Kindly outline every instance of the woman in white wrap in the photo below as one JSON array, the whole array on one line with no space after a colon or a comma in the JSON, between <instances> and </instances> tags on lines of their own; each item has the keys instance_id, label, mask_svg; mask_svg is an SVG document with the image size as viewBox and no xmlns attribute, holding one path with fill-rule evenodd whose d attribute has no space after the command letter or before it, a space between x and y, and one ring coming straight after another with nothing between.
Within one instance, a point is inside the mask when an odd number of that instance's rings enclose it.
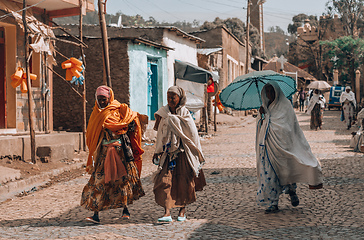
<instances>
[{"instance_id":1,"label":"woman in white wrap","mask_svg":"<svg viewBox=\"0 0 364 240\"><path fill-rule=\"evenodd\" d=\"M284 95L277 83L272 81L265 85L261 91L262 105L259 111L261 114L257 121L256 148L258 189L257 196L257 204L267 206L266 213L278 212L278 202L280 194L283 192L290 195L291 202L293 206L299 205L299 200L296 194L296 183L308 183L311 189L322 188L322 174L320 165L318 161L312 153L309 145L299 125L294 111L289 101Z\"/></svg>"},{"instance_id":2,"label":"woman in white wrap","mask_svg":"<svg viewBox=\"0 0 364 240\"><path fill-rule=\"evenodd\" d=\"M310 128L310 129L314 129L317 131L319 127L320 129L322 128L322 124L323 110L325 107L325 100L323 96L321 95L319 90L317 89L316 88L313 92L313 95L309 102L306 112L311 115Z\"/></svg>"},{"instance_id":3,"label":"woman in white wrap","mask_svg":"<svg viewBox=\"0 0 364 240\"><path fill-rule=\"evenodd\" d=\"M186 205L196 201L196 196L195 191L201 191L206 184L206 182L201 168L205 161L203 156L197 129L188 109L184 106L186 102L186 95L183 89L177 86L173 86L168 89L167 94L168 105L161 107L155 114L156 121L154 129L158 131L157 136L155 153L153 157L153 162L158 165L158 172L154 181L154 191L156 203L165 208L165 215L157 220L160 222L171 222L172 220L170 209L176 207L180 208L179 214L177 220L182 221L186 220Z\"/></svg>"},{"instance_id":4,"label":"woman in white wrap","mask_svg":"<svg viewBox=\"0 0 364 240\"><path fill-rule=\"evenodd\" d=\"M343 91L340 97L340 102L342 105L343 114L347 127L348 131L350 129L352 124L354 121L353 116L354 118L354 111L356 107L356 105L355 94L351 91L351 87L349 86L348 85L345 89L344 93Z\"/></svg>"},{"instance_id":5,"label":"woman in white wrap","mask_svg":"<svg viewBox=\"0 0 364 240\"><path fill-rule=\"evenodd\" d=\"M360 123L360 127L358 131L356 132L352 132L352 138L350 142L350 147L354 148L354 151L357 152L363 152L362 146L364 141L363 135L364 137L364 108L358 113L357 118L358 123Z\"/></svg>"}]
</instances>

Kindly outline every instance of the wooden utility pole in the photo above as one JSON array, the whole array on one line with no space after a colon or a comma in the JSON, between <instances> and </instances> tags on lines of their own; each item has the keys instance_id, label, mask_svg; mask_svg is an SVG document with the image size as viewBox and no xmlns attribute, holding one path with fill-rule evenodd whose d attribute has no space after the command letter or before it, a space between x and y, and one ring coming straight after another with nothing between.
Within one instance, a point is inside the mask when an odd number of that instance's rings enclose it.
<instances>
[{"instance_id":1,"label":"wooden utility pole","mask_svg":"<svg viewBox=\"0 0 364 240\"><path fill-rule=\"evenodd\" d=\"M249 65L250 61L249 54L249 40L250 22L250 0L247 0L247 12L246 29L246 63L245 74L249 73Z\"/></svg>"},{"instance_id":2,"label":"wooden utility pole","mask_svg":"<svg viewBox=\"0 0 364 240\"><path fill-rule=\"evenodd\" d=\"M104 71L106 75L106 82L107 86L112 87L111 80L110 70L109 53L108 41L106 23L105 18L106 6L106 2L101 1L103 0L98 0L99 18L100 27L101 31L103 46L103 53L104 67Z\"/></svg>"},{"instance_id":3,"label":"wooden utility pole","mask_svg":"<svg viewBox=\"0 0 364 240\"><path fill-rule=\"evenodd\" d=\"M34 108L32 98L31 82L30 78L29 61L28 57L29 55L29 45L28 32L26 18L26 0L23 0L23 9L22 16L24 31L24 46L25 64L27 80L28 96L28 110L29 124L30 132L31 152L31 159L32 163L36 164L35 153L35 134L33 120L32 114Z\"/></svg>"},{"instance_id":4,"label":"wooden utility pole","mask_svg":"<svg viewBox=\"0 0 364 240\"><path fill-rule=\"evenodd\" d=\"M82 128L83 132L82 136L83 142L83 151L86 151L86 129L87 125L86 112L86 60L84 54L84 48L83 44L80 44L80 51L84 67L83 74L85 80L84 81L82 86L83 86L82 98L83 102L83 123ZM79 0L80 9L79 24L79 38L82 43L83 43L83 1L85 0Z\"/></svg>"}]
</instances>

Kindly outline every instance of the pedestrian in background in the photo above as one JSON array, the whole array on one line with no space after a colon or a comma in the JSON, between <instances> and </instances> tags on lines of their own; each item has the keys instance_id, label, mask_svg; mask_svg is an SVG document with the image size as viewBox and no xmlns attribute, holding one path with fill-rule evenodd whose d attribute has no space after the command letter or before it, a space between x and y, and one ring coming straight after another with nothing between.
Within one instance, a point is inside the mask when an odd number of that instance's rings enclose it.
<instances>
[{"instance_id":1,"label":"pedestrian in background","mask_svg":"<svg viewBox=\"0 0 364 240\"><path fill-rule=\"evenodd\" d=\"M155 153L153 157L153 162L158 165L158 172L154 181L154 191L156 203L164 208L165 212L164 216L158 219L159 222L171 222L172 220L170 209L176 207L180 208L177 221L182 221L186 220L186 205L190 204L196 201L196 195L195 191L202 191L206 183L204 175L201 168L205 161L201 147L197 129L188 109L184 106L186 102L186 96L184 90L177 86L173 86L168 89L167 94L168 105L161 107L155 114L156 120L154 130L158 131L157 136Z\"/></svg>"},{"instance_id":2,"label":"pedestrian in background","mask_svg":"<svg viewBox=\"0 0 364 240\"><path fill-rule=\"evenodd\" d=\"M257 120L256 150L257 166L257 178L258 182L257 201L258 205L267 206L266 213L273 213L278 211L278 203L280 194L284 193L289 194L292 206L299 206L299 199L296 193L296 183L308 183L311 188L322 188L322 174L320 164L312 153L309 145L299 125L294 111L290 103L276 82L272 81L263 87L261 92L262 104L261 108L259 109L260 115Z\"/></svg>"},{"instance_id":3,"label":"pedestrian in background","mask_svg":"<svg viewBox=\"0 0 364 240\"><path fill-rule=\"evenodd\" d=\"M306 97L306 93L302 87L301 88L299 92L299 103L300 111L304 111L305 101Z\"/></svg>"},{"instance_id":4,"label":"pedestrian in background","mask_svg":"<svg viewBox=\"0 0 364 240\"><path fill-rule=\"evenodd\" d=\"M310 125L310 129L315 129L317 132L318 128L322 130L323 109L324 111L325 105L325 100L318 89L313 90L313 95L309 102L306 112L311 115Z\"/></svg>"},{"instance_id":5,"label":"pedestrian in background","mask_svg":"<svg viewBox=\"0 0 364 240\"><path fill-rule=\"evenodd\" d=\"M100 223L99 211L118 208L123 208L122 218L129 218L130 216L127 206L136 200L145 195L141 184L140 177L142 155L144 152L141 146L141 128L137 112L133 112L126 104L122 104L115 100L113 90L106 86L99 86L96 91L96 102L89 120L86 135L86 142L89 149L89 154L86 167L86 170L91 176L82 193L81 204L85 208L94 212L94 216L86 218L86 220L95 223Z\"/></svg>"},{"instance_id":6,"label":"pedestrian in background","mask_svg":"<svg viewBox=\"0 0 364 240\"><path fill-rule=\"evenodd\" d=\"M344 93L343 91L340 97L340 102L342 105L342 115L341 119L345 121L348 130L350 129L354 121L354 113L356 106L355 94L351 91L351 87L349 86L348 85L345 89Z\"/></svg>"}]
</instances>

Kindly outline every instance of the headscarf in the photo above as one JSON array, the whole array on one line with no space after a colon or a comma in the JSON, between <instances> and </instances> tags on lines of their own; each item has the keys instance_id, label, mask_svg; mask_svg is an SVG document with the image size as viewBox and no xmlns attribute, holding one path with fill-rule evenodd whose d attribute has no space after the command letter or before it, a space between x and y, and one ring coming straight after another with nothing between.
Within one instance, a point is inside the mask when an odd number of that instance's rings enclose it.
<instances>
[{"instance_id":1,"label":"headscarf","mask_svg":"<svg viewBox=\"0 0 364 240\"><path fill-rule=\"evenodd\" d=\"M86 134L86 143L89 149L89 154L86 167L87 173L91 169L92 163L92 158L95 154L100 136L100 134L104 127L119 135L127 133L128 126L131 122L135 120L136 126L135 134L129 136L133 150L135 160L139 160L144 152L141 146L141 132L140 123L138 117L137 118L138 113L131 110L126 104L122 104L114 99L114 94L112 89L106 86L102 86L102 89L108 88L110 95L110 103L106 108L100 109L98 105L97 98L88 124Z\"/></svg>"},{"instance_id":2,"label":"headscarf","mask_svg":"<svg viewBox=\"0 0 364 240\"><path fill-rule=\"evenodd\" d=\"M187 99L184 89L178 86L171 86L167 91L167 93L174 93L178 95L180 99L179 103L177 108L182 107L186 104L187 100Z\"/></svg>"},{"instance_id":3,"label":"headscarf","mask_svg":"<svg viewBox=\"0 0 364 240\"><path fill-rule=\"evenodd\" d=\"M171 113L168 105L162 107L154 114L161 117L160 123L158 127L157 139L155 146L155 153L162 153L159 164L159 170L161 170L169 153L173 155L180 153L180 145L181 143L186 154L188 163L191 167L195 175L198 176L200 170L205 161L203 154L197 129L195 124L188 109L184 106L186 102L186 96L184 90L178 86L173 86L168 89L167 93L170 92L176 93L180 98L180 103L176 110L176 114Z\"/></svg>"},{"instance_id":4,"label":"headscarf","mask_svg":"<svg viewBox=\"0 0 364 240\"><path fill-rule=\"evenodd\" d=\"M310 100L307 108L307 114L310 114L313 109L318 102L321 106L321 108L324 108L324 102L319 98L323 96L319 93L315 93L315 89L313 92L313 95Z\"/></svg>"},{"instance_id":5,"label":"headscarf","mask_svg":"<svg viewBox=\"0 0 364 240\"><path fill-rule=\"evenodd\" d=\"M262 104L265 111L264 118L259 117L257 126L256 149L257 165L261 164L260 156L265 156L273 168L278 178L281 186L294 183L303 182L313 185L317 185L322 183L322 174L320 165L316 158L312 153L309 145L300 127L294 110L289 100L287 99L277 83L273 81L269 81L263 88L261 92ZM266 89L268 84L274 87L275 94L275 98L272 103L268 106L269 100L266 95Z\"/></svg>"},{"instance_id":6,"label":"headscarf","mask_svg":"<svg viewBox=\"0 0 364 240\"><path fill-rule=\"evenodd\" d=\"M356 106L356 101L354 92L351 91L351 87L349 86L348 85L345 89L345 91L343 91L340 97L340 103L346 102L344 101L347 100L353 103L355 108ZM346 91L348 88L350 91L348 94Z\"/></svg>"},{"instance_id":7,"label":"headscarf","mask_svg":"<svg viewBox=\"0 0 364 240\"><path fill-rule=\"evenodd\" d=\"M99 86L96 90L96 97L101 95L102 96L106 96L104 97L110 98L111 96L110 92L110 88L104 85L103 86Z\"/></svg>"}]
</instances>

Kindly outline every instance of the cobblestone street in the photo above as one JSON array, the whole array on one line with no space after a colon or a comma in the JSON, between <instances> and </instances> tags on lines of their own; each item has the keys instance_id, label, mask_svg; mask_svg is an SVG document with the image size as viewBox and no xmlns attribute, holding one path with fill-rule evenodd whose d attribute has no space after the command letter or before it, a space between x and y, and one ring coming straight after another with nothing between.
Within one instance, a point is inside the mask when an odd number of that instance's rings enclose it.
<instances>
[{"instance_id":1,"label":"cobblestone street","mask_svg":"<svg viewBox=\"0 0 364 240\"><path fill-rule=\"evenodd\" d=\"M321 162L324 175L324 188L319 190L309 190L307 185L299 183L297 192L301 204L297 207L292 207L287 195L282 195L280 201L280 212L266 215L263 208L257 206L255 201L256 191L255 147L255 119L249 115L234 123L218 125L218 131L211 137L204 137L201 142L207 162L204 168L207 184L203 192L198 192L197 201L187 207L187 221L160 225L155 222L163 215L163 209L154 202L152 175L157 168L151 163L151 159L144 158L142 181L146 195L130 206L131 217L128 221L120 218L122 209L110 210L100 213L101 225L93 225L83 220L93 214L79 206L82 190L88 179L88 175L65 182L59 183L24 197L18 197L0 204L0 239L7 239L364 239L364 191L364 158L362 153L355 153L349 147L350 133L358 127L346 131L343 123L339 121L339 111L325 111L323 129L318 131L309 130L309 115L297 112L298 119L314 154ZM178 210L174 209L171 214L175 221ZM145 146L148 151L153 151L153 146Z\"/></svg>"}]
</instances>

